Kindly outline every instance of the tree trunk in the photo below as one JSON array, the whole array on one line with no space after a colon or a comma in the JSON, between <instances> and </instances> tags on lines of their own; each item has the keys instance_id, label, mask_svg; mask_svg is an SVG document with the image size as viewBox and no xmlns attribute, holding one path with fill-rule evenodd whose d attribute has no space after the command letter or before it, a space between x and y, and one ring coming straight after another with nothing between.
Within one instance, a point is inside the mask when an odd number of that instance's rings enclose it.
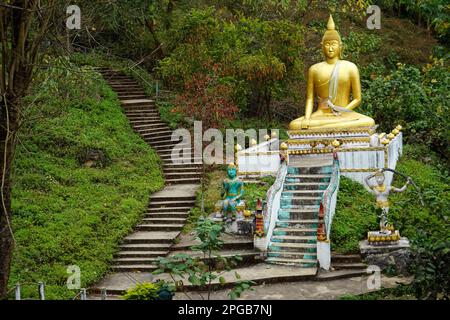
<instances>
[{"instance_id":1,"label":"tree trunk","mask_svg":"<svg viewBox=\"0 0 450 320\"><path fill-rule=\"evenodd\" d=\"M0 178L0 259L0 299L6 299L8 288L8 281L13 249L13 239L11 221L11 178L10 180L12 159L14 154L15 136L17 126L15 106L8 104L9 113L7 116L5 103L1 103L0 124L0 165L2 174ZM7 125L9 119L9 129Z\"/></svg>"}]
</instances>

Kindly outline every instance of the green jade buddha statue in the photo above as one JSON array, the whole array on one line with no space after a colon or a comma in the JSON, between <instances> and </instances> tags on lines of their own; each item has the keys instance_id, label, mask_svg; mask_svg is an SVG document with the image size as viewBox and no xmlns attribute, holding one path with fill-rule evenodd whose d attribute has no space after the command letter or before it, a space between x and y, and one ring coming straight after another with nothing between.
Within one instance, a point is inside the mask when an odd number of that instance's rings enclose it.
<instances>
[{"instance_id":1,"label":"green jade buddha statue","mask_svg":"<svg viewBox=\"0 0 450 320\"><path fill-rule=\"evenodd\" d=\"M240 200L244 193L243 183L239 179L237 176L237 169L234 163L230 163L227 169L228 176L223 182L222 197L223 201L222 206L222 212L223 220L235 220L236 218L237 205L239 204Z\"/></svg>"}]
</instances>

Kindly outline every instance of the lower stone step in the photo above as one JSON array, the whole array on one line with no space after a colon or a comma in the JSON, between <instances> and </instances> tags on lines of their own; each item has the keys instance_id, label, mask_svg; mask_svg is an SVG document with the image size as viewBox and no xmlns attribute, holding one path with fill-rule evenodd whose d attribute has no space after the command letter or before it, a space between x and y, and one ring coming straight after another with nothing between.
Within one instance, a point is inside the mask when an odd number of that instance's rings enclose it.
<instances>
[{"instance_id":1,"label":"lower stone step","mask_svg":"<svg viewBox=\"0 0 450 320\"><path fill-rule=\"evenodd\" d=\"M147 213L149 214L158 213L162 213L179 212L186 213L190 211L192 207L193 206L176 206L172 207L159 207L151 208L153 207L148 208Z\"/></svg>"},{"instance_id":2,"label":"lower stone step","mask_svg":"<svg viewBox=\"0 0 450 320\"><path fill-rule=\"evenodd\" d=\"M118 258L149 258L162 257L166 256L169 252L170 251L137 251L125 250L127 251L122 251L116 254L117 259Z\"/></svg>"},{"instance_id":3,"label":"lower stone step","mask_svg":"<svg viewBox=\"0 0 450 320\"><path fill-rule=\"evenodd\" d=\"M276 258L270 257L266 259L265 263L278 264L284 265L297 266L307 268L312 268L317 266L317 262L316 260L302 259L292 259Z\"/></svg>"},{"instance_id":4,"label":"lower stone step","mask_svg":"<svg viewBox=\"0 0 450 320\"><path fill-rule=\"evenodd\" d=\"M182 229L184 225L182 224L140 224L136 226L136 230L141 231L175 231L180 230Z\"/></svg>"},{"instance_id":5,"label":"lower stone step","mask_svg":"<svg viewBox=\"0 0 450 320\"><path fill-rule=\"evenodd\" d=\"M112 266L112 270L115 272L152 272L156 270L158 268L154 265L148 264L150 265L116 265Z\"/></svg>"},{"instance_id":6,"label":"lower stone step","mask_svg":"<svg viewBox=\"0 0 450 320\"><path fill-rule=\"evenodd\" d=\"M332 261L332 267L337 270L350 269L365 269L367 268L367 264L363 263L333 263Z\"/></svg>"},{"instance_id":7,"label":"lower stone step","mask_svg":"<svg viewBox=\"0 0 450 320\"><path fill-rule=\"evenodd\" d=\"M276 242L282 242L301 243L312 243L310 242L316 243L317 239L317 237L315 236L272 236L271 241Z\"/></svg>"},{"instance_id":8,"label":"lower stone step","mask_svg":"<svg viewBox=\"0 0 450 320\"><path fill-rule=\"evenodd\" d=\"M316 236L317 234L317 229L315 228L287 228L281 227L279 228L275 228L273 232L273 235L277 236L278 235L288 235L307 236Z\"/></svg>"},{"instance_id":9,"label":"lower stone step","mask_svg":"<svg viewBox=\"0 0 450 320\"><path fill-rule=\"evenodd\" d=\"M119 265L123 266L128 265L149 265L153 264L157 261L157 257L147 257L143 258L127 257L121 257L113 260L114 265Z\"/></svg>"},{"instance_id":10,"label":"lower stone step","mask_svg":"<svg viewBox=\"0 0 450 320\"><path fill-rule=\"evenodd\" d=\"M123 244L119 246L121 252L127 251L140 252L142 251L147 252L168 252L171 246L171 244L167 243L146 243L142 244L136 243L132 243L134 244Z\"/></svg>"},{"instance_id":11,"label":"lower stone step","mask_svg":"<svg viewBox=\"0 0 450 320\"><path fill-rule=\"evenodd\" d=\"M168 218L162 218L153 217L149 218L143 218L142 221L145 224L185 224L183 223L187 220L184 218L176 218L172 217Z\"/></svg>"},{"instance_id":12,"label":"lower stone step","mask_svg":"<svg viewBox=\"0 0 450 320\"><path fill-rule=\"evenodd\" d=\"M179 178L175 179L165 179L166 183L171 184L192 184L199 183L201 182L201 178Z\"/></svg>"},{"instance_id":13,"label":"lower stone step","mask_svg":"<svg viewBox=\"0 0 450 320\"><path fill-rule=\"evenodd\" d=\"M187 219L187 218L189 214L188 212L153 212L151 213L147 213L145 216L145 218L180 218Z\"/></svg>"}]
</instances>

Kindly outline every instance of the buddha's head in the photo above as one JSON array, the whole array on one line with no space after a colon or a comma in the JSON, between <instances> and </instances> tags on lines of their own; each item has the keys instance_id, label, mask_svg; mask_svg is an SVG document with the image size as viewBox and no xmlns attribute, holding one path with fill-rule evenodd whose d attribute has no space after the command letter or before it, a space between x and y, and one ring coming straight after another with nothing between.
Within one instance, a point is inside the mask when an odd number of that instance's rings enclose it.
<instances>
[{"instance_id":1,"label":"buddha's head","mask_svg":"<svg viewBox=\"0 0 450 320\"><path fill-rule=\"evenodd\" d=\"M237 174L237 170L235 165L234 163L230 163L228 166L227 171L228 177L229 179L233 179L235 178Z\"/></svg>"},{"instance_id":2,"label":"buddha's head","mask_svg":"<svg viewBox=\"0 0 450 320\"><path fill-rule=\"evenodd\" d=\"M341 55L343 48L342 42L339 33L336 31L335 24L331 15L330 16L327 25L327 29L324 34L321 44L323 53L325 57L331 59L336 57L341 58Z\"/></svg>"}]
</instances>

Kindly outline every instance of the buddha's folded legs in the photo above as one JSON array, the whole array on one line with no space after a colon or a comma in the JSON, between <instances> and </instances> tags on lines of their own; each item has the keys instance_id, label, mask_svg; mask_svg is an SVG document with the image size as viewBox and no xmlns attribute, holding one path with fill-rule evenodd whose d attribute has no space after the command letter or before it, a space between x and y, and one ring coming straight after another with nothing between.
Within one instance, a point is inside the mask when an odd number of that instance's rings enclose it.
<instances>
[{"instance_id":1,"label":"buddha's folded legs","mask_svg":"<svg viewBox=\"0 0 450 320\"><path fill-rule=\"evenodd\" d=\"M339 117L332 114L328 115L321 114L316 116L313 114L309 121L304 120L304 117L299 118L292 121L288 127L292 130L301 130L304 123L307 128L339 128L362 127L370 127L376 125L373 119L369 117L355 112L349 113L342 113Z\"/></svg>"}]
</instances>

